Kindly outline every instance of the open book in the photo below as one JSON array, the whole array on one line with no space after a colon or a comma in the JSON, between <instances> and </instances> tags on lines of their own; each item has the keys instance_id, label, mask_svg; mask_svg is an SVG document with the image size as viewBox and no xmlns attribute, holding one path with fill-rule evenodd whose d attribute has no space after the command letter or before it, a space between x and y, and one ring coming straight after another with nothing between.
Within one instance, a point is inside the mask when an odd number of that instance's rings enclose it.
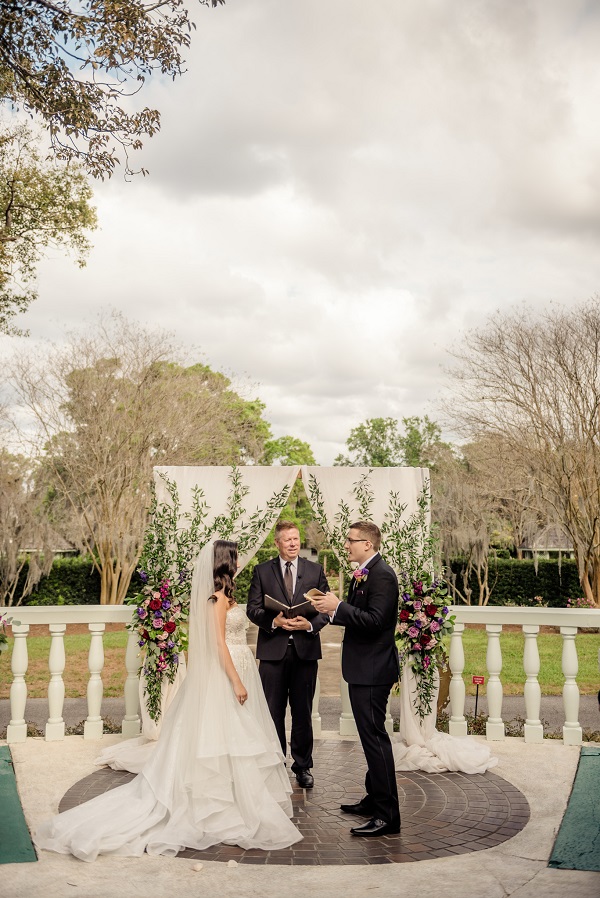
<instances>
[{"instance_id":1,"label":"open book","mask_svg":"<svg viewBox=\"0 0 600 898\"><path fill-rule=\"evenodd\" d=\"M309 600L305 600L291 606L274 598L265 593L264 602L265 608L274 611L278 613L282 612L286 618L292 618L298 616L306 616L306 612L311 611L313 607Z\"/></svg>"}]
</instances>

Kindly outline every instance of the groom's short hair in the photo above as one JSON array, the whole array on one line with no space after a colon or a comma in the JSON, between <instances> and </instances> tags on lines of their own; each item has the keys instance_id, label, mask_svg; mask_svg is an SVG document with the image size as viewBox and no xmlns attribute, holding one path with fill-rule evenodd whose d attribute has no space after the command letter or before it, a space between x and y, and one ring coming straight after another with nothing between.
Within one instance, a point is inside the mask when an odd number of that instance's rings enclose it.
<instances>
[{"instance_id":1,"label":"groom's short hair","mask_svg":"<svg viewBox=\"0 0 600 898\"><path fill-rule=\"evenodd\" d=\"M358 531L362 537L371 541L373 548L377 551L379 550L381 543L381 532L378 526L372 522L360 521L350 525L350 529Z\"/></svg>"}]
</instances>

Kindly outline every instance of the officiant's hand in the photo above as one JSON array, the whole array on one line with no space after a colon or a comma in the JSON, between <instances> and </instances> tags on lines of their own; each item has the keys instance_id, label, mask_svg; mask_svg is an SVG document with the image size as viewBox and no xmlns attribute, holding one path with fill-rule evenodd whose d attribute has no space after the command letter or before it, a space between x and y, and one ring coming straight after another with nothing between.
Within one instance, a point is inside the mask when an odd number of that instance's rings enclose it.
<instances>
[{"instance_id":1,"label":"officiant's hand","mask_svg":"<svg viewBox=\"0 0 600 898\"><path fill-rule=\"evenodd\" d=\"M312 629L312 625L310 621L306 618L301 616L297 616L286 621L288 625L285 629L293 630L297 631L302 630L308 631Z\"/></svg>"},{"instance_id":2,"label":"officiant's hand","mask_svg":"<svg viewBox=\"0 0 600 898\"><path fill-rule=\"evenodd\" d=\"M280 627L288 630L287 624L288 620L284 615L282 611L273 619L272 626L275 627Z\"/></svg>"},{"instance_id":3,"label":"officiant's hand","mask_svg":"<svg viewBox=\"0 0 600 898\"><path fill-rule=\"evenodd\" d=\"M323 597L311 598L310 600L317 611L327 614L330 616L335 612L340 602L337 596L333 592L328 592Z\"/></svg>"}]
</instances>

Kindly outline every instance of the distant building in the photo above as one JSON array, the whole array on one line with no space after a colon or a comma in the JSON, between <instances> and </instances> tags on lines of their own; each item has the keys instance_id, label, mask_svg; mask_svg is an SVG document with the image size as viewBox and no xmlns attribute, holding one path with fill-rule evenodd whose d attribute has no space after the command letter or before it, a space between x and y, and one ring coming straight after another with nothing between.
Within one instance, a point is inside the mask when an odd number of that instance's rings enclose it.
<instances>
[{"instance_id":1,"label":"distant building","mask_svg":"<svg viewBox=\"0 0 600 898\"><path fill-rule=\"evenodd\" d=\"M536 532L531 538L526 538L519 547L523 558L574 558L574 551L573 542L563 528L557 524L550 524Z\"/></svg>"}]
</instances>

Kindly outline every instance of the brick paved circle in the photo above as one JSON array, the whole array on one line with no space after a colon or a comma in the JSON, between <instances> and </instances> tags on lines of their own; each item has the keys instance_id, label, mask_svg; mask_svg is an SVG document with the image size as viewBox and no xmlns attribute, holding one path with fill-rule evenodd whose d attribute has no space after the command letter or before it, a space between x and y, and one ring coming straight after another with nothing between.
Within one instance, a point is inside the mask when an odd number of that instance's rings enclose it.
<instances>
[{"instance_id":1,"label":"brick paved circle","mask_svg":"<svg viewBox=\"0 0 600 898\"><path fill-rule=\"evenodd\" d=\"M525 796L509 783L493 773L480 774L403 772L397 774L402 820L401 834L373 839L353 837L348 830L365 819L343 814L339 808L340 803L357 800L364 794L365 761L359 743L321 740L315 743L314 762L315 789L301 790L294 781L293 793L294 821L304 836L303 840L290 848L278 851L244 850L236 846L218 845L203 851L186 849L177 856L212 861L236 860L240 864L333 865L398 863L453 856L489 848L508 840L523 828L529 820L529 806ZM134 774L103 768L75 784L63 797L59 808L61 812L132 779Z\"/></svg>"}]
</instances>

